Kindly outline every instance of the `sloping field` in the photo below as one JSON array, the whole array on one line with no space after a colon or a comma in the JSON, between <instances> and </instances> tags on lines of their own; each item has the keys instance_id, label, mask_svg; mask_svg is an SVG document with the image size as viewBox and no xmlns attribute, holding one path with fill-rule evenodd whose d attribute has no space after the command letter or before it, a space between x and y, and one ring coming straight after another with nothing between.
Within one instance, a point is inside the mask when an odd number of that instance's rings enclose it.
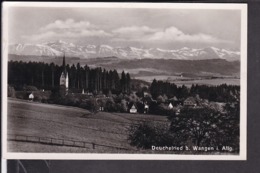
<instances>
[{"instance_id":1,"label":"sloping field","mask_svg":"<svg viewBox=\"0 0 260 173\"><path fill-rule=\"evenodd\" d=\"M95 114L91 114L86 110L78 108L38 103L14 99L8 99L8 137L20 135L27 136L35 136L41 138L51 138L85 142L125 148L129 149L129 152L133 152L137 149L130 146L127 140L128 133L127 130L132 123L136 123L142 121L151 121L164 122L166 121L166 117L150 115L110 113L102 112ZM57 146L26 142L8 141L8 151L11 152L113 152L121 152L111 148L101 147L97 147L94 149L90 146L86 148L81 148L62 146Z\"/></svg>"}]
</instances>

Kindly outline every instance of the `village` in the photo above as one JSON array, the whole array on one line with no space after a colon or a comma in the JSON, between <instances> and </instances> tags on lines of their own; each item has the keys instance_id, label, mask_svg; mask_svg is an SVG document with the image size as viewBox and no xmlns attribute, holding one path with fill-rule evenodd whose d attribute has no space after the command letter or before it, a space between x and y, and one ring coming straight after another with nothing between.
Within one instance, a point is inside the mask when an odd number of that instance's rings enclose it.
<instances>
[{"instance_id":1,"label":"village","mask_svg":"<svg viewBox=\"0 0 260 173\"><path fill-rule=\"evenodd\" d=\"M208 105L208 106L216 108L218 110L222 110L224 103L216 102L210 102L207 100L201 99L198 95L194 97L189 97L184 100L179 100L175 97L165 100L153 100L150 95L150 94L145 92L144 97L140 99L142 101L137 103L129 100L132 100L128 98L126 104L127 108L125 112L133 114L141 113L142 114L149 114L150 110L150 106L154 104L159 104L162 108L166 110L175 112L177 116L180 112L181 108L185 107L192 108L200 108L203 106ZM72 97L76 98L76 102L80 102L83 104L87 104L91 100L96 102L97 106L95 111L104 112L102 111L107 111L106 106L106 102L109 98L110 99L118 97L116 95L108 96L107 96L103 94L93 95L94 94L89 92L85 93L83 89L81 93L71 93L67 94L67 97ZM41 91L28 91L27 93L28 99L26 100L31 101L39 102L39 95L47 93L48 96L49 91L45 91L43 90ZM135 93L132 94L133 97L137 97ZM78 101L77 98L82 98ZM92 106L94 105L92 102Z\"/></svg>"}]
</instances>

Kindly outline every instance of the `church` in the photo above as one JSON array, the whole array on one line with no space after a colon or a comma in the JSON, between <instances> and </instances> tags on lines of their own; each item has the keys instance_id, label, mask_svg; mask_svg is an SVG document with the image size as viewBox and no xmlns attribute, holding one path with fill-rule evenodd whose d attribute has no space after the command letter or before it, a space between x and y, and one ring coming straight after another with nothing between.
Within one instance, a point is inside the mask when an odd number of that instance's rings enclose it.
<instances>
[{"instance_id":1,"label":"church","mask_svg":"<svg viewBox=\"0 0 260 173\"><path fill-rule=\"evenodd\" d=\"M64 53L63 60L63 68L60 78L60 94L63 96L68 94L69 86L69 80L68 73L66 69L65 55Z\"/></svg>"}]
</instances>

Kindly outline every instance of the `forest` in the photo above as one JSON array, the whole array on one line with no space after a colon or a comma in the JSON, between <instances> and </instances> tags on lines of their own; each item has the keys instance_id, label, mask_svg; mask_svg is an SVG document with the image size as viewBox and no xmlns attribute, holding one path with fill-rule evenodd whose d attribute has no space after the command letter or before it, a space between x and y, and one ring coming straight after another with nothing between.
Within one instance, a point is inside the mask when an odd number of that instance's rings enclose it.
<instances>
[{"instance_id":1,"label":"forest","mask_svg":"<svg viewBox=\"0 0 260 173\"><path fill-rule=\"evenodd\" d=\"M192 85L191 88L188 88L184 85L178 88L176 84L163 81L157 81L155 78L152 83L150 88L150 92L153 98L155 99L159 97L160 96L164 96L164 94L167 98L171 98L175 96L180 99L184 99L188 97L193 96L199 95L199 97L203 99L207 99L208 101L223 102L234 102L239 100L240 94L240 86L222 84L222 85L215 86L199 85Z\"/></svg>"},{"instance_id":2,"label":"forest","mask_svg":"<svg viewBox=\"0 0 260 173\"><path fill-rule=\"evenodd\" d=\"M69 75L69 86L70 90L77 92L81 92L83 90L91 92L97 92L101 91L106 94L109 91L116 94L123 93L130 93L130 85L131 79L129 73L122 72L121 75L115 70L108 70L100 68L95 68L91 69L86 64L83 68L78 62L76 66L73 64L72 66L66 65L66 69ZM49 64L40 62L36 62L8 61L8 84L14 86L16 90L20 90L24 85L28 85L47 90L51 90L52 88L59 87L59 82L60 76L63 70L62 66L55 65L53 62Z\"/></svg>"}]
</instances>

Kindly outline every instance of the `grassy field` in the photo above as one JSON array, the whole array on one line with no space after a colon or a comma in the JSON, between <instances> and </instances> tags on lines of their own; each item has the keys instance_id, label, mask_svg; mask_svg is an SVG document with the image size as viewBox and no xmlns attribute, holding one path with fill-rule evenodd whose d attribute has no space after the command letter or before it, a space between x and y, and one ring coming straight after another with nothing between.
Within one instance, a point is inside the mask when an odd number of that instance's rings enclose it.
<instances>
[{"instance_id":1,"label":"grassy field","mask_svg":"<svg viewBox=\"0 0 260 173\"><path fill-rule=\"evenodd\" d=\"M78 108L38 103L14 99L8 99L8 135L18 135L33 136L53 138L90 142L111 146L122 147L129 149L129 153L137 149L131 146L127 140L129 126L134 123L137 123L141 121L155 121L163 123L167 121L167 118L163 116L145 115L140 114L114 113L100 112L96 114L91 114L86 110ZM11 152L86 152L103 152L110 153L121 152L116 150L105 148L97 148L94 150L91 148L82 148L59 146L46 145L42 144L24 142L8 141L8 151Z\"/></svg>"},{"instance_id":2,"label":"grassy field","mask_svg":"<svg viewBox=\"0 0 260 173\"><path fill-rule=\"evenodd\" d=\"M232 85L240 85L240 79L234 78L226 78L208 79L193 79L182 77L184 78L169 76L143 76L141 77L136 77L136 79L145 80L143 81L151 82L155 79L158 80L162 80L166 81L167 80L172 83L174 83L178 86L180 86L184 85L188 87L191 87L192 83L194 85L198 84L199 85L205 85L214 86L223 84Z\"/></svg>"},{"instance_id":3,"label":"grassy field","mask_svg":"<svg viewBox=\"0 0 260 173\"><path fill-rule=\"evenodd\" d=\"M173 83L174 83L178 86L180 86L184 85L188 87L191 87L193 85L197 85L195 84L202 85L215 86L223 84L231 85L235 85L239 86L240 84L240 79L235 79L228 78L224 79L205 79L199 80L183 81L173 81Z\"/></svg>"}]
</instances>

